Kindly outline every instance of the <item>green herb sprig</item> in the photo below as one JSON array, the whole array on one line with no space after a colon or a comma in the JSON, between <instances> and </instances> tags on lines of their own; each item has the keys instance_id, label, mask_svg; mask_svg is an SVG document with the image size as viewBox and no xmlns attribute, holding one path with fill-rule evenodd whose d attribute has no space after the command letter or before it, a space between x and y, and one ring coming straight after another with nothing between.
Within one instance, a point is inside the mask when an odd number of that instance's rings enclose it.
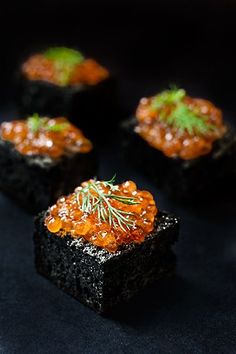
<instances>
[{"instance_id":1,"label":"green herb sprig","mask_svg":"<svg viewBox=\"0 0 236 354\"><path fill-rule=\"evenodd\" d=\"M72 72L75 66L83 62L84 58L84 56L78 51L70 48L62 47L52 47L54 48L50 48L43 53L44 57L53 61L54 61L56 69L58 73L58 80L61 86L65 86L67 85Z\"/></svg>"},{"instance_id":2,"label":"green herb sprig","mask_svg":"<svg viewBox=\"0 0 236 354\"><path fill-rule=\"evenodd\" d=\"M116 200L124 204L131 205L140 204L133 197L129 197L113 194L112 192L116 191L120 188L116 185L114 185L115 179L115 174L110 181L102 181L102 182L94 180L88 182L88 184L77 192L76 197L81 210L85 213L91 214L97 212L99 222L103 221L108 223L115 228L120 227L124 232L134 226L134 221L132 217L134 214L131 212L127 212L114 207L110 204L111 199ZM110 189L109 193L105 193L101 185L105 187L109 187ZM82 199L82 202L79 200Z\"/></svg>"},{"instance_id":3,"label":"green herb sprig","mask_svg":"<svg viewBox=\"0 0 236 354\"><path fill-rule=\"evenodd\" d=\"M69 123L62 123L48 124L48 119L46 118L42 118L36 113L34 113L31 117L27 118L27 123L29 130L33 132L33 133L37 133L38 131L42 129L46 131L56 132L60 132L69 127Z\"/></svg>"},{"instance_id":4,"label":"green herb sprig","mask_svg":"<svg viewBox=\"0 0 236 354\"><path fill-rule=\"evenodd\" d=\"M209 123L206 116L200 115L200 114L189 109L189 108L185 103L181 102L179 102L176 107L166 119L169 124L175 126L182 134L185 130L186 131L191 135L198 134L198 135L202 135L206 134L215 129L214 125Z\"/></svg>"},{"instance_id":5,"label":"green herb sprig","mask_svg":"<svg viewBox=\"0 0 236 354\"><path fill-rule=\"evenodd\" d=\"M172 87L171 89L163 91L163 92L155 96L152 102L152 109L155 110L159 109L166 105L175 104L176 104L183 100L183 99L186 95L186 91L183 89L179 89L176 87Z\"/></svg>"},{"instance_id":6,"label":"green herb sprig","mask_svg":"<svg viewBox=\"0 0 236 354\"><path fill-rule=\"evenodd\" d=\"M215 129L214 125L209 123L206 116L200 112L196 110L190 109L188 105L183 101L186 96L186 91L175 87L168 90L166 90L159 94L155 96L152 102L151 107L154 111L160 110L159 115L160 120L167 123L180 131L180 133L184 133L186 131L191 135L197 134L198 135L202 135L207 134ZM170 113L166 114L167 113L161 111L161 109L168 105L172 105L173 107Z\"/></svg>"},{"instance_id":7,"label":"green herb sprig","mask_svg":"<svg viewBox=\"0 0 236 354\"><path fill-rule=\"evenodd\" d=\"M29 130L35 133L39 130L40 130L41 126L42 126L42 122L41 119L37 113L34 113L32 116L27 118L27 123Z\"/></svg>"}]
</instances>

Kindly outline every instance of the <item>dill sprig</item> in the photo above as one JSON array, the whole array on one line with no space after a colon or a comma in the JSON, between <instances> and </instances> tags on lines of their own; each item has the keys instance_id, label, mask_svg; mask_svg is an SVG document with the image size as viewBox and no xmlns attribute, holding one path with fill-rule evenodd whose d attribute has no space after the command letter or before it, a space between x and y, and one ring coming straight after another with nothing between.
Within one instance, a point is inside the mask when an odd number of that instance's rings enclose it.
<instances>
[{"instance_id":1,"label":"dill sprig","mask_svg":"<svg viewBox=\"0 0 236 354\"><path fill-rule=\"evenodd\" d=\"M70 123L61 123L49 124L48 119L46 118L42 118L36 113L35 112L32 116L27 118L27 123L29 130L33 132L33 133L37 133L38 131L42 129L46 131L57 132L59 132L63 130L68 128L69 124Z\"/></svg>"},{"instance_id":2,"label":"dill sprig","mask_svg":"<svg viewBox=\"0 0 236 354\"><path fill-rule=\"evenodd\" d=\"M81 52L78 51L74 49L63 47L53 47L48 49L42 54L47 58L58 62L64 63L62 64L67 65L74 65L80 63L84 60L84 57Z\"/></svg>"},{"instance_id":3,"label":"dill sprig","mask_svg":"<svg viewBox=\"0 0 236 354\"><path fill-rule=\"evenodd\" d=\"M44 57L48 59L53 60L58 73L58 79L61 86L65 86L68 82L72 72L75 66L76 65L80 64L84 60L84 56L78 51L70 48L62 47L52 47L54 48L50 48L43 53Z\"/></svg>"},{"instance_id":4,"label":"dill sprig","mask_svg":"<svg viewBox=\"0 0 236 354\"><path fill-rule=\"evenodd\" d=\"M198 135L203 135L213 131L215 128L213 124L209 123L206 115L204 115L196 109L190 109L188 105L183 101L186 96L186 91L182 89L178 89L177 87L173 87L172 89L166 90L159 94L154 97L151 106L153 110L160 110L159 114L160 120L167 122L171 126L178 129L182 134L186 131L191 135L197 134ZM173 106L171 112L166 112L161 110L162 109L169 105Z\"/></svg>"},{"instance_id":5,"label":"dill sprig","mask_svg":"<svg viewBox=\"0 0 236 354\"><path fill-rule=\"evenodd\" d=\"M173 87L168 90L166 90L155 96L152 101L152 108L154 111L163 107L164 106L172 104L176 104L183 100L183 99L186 95L186 91L183 89L178 89L177 87Z\"/></svg>"},{"instance_id":6,"label":"dill sprig","mask_svg":"<svg viewBox=\"0 0 236 354\"><path fill-rule=\"evenodd\" d=\"M186 131L191 135L197 134L202 135L206 134L215 129L214 125L209 123L207 120L207 117L191 110L189 108L185 103L181 102L179 102L176 107L166 119L169 124L175 126L182 134L185 130Z\"/></svg>"},{"instance_id":7,"label":"dill sprig","mask_svg":"<svg viewBox=\"0 0 236 354\"><path fill-rule=\"evenodd\" d=\"M134 222L133 217L134 213L122 210L115 207L111 204L111 200L115 200L120 202L124 204L131 205L140 204L133 197L123 196L112 193L120 189L118 186L114 184L116 175L114 175L111 180L107 181L99 181L93 180L89 181L87 185L79 190L76 195L77 201L80 207L83 212L88 214L97 213L98 218L99 222L107 222L115 228L120 227L124 231L126 231L134 226ZM105 193L102 186L109 187L109 192Z\"/></svg>"},{"instance_id":8,"label":"dill sprig","mask_svg":"<svg viewBox=\"0 0 236 354\"><path fill-rule=\"evenodd\" d=\"M27 123L29 130L35 133L36 132L40 129L42 124L41 119L37 113L34 113L32 116L27 118Z\"/></svg>"}]
</instances>

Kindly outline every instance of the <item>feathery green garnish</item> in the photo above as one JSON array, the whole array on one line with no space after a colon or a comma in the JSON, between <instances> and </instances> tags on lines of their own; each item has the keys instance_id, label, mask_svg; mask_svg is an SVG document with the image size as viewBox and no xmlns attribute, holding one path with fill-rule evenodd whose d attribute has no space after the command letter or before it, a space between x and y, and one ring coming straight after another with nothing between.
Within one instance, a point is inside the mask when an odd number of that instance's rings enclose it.
<instances>
[{"instance_id":1,"label":"feathery green garnish","mask_svg":"<svg viewBox=\"0 0 236 354\"><path fill-rule=\"evenodd\" d=\"M179 131L183 133L185 131L186 131L191 135L197 134L202 135L206 134L215 129L215 126L207 121L207 117L191 110L189 108L185 103L181 102L179 102L176 107L166 119L169 124L175 126Z\"/></svg>"},{"instance_id":2,"label":"feathery green garnish","mask_svg":"<svg viewBox=\"0 0 236 354\"><path fill-rule=\"evenodd\" d=\"M27 118L27 123L29 130L30 130L35 133L42 129L46 131L59 132L69 127L69 123L61 123L49 124L48 119L46 118L42 118L36 113L31 116L32 117Z\"/></svg>"},{"instance_id":3,"label":"feathery green garnish","mask_svg":"<svg viewBox=\"0 0 236 354\"><path fill-rule=\"evenodd\" d=\"M37 113L34 113L31 117L27 118L27 123L29 130L30 130L35 133L36 132L40 129L42 124L41 119Z\"/></svg>"},{"instance_id":4,"label":"feathery green garnish","mask_svg":"<svg viewBox=\"0 0 236 354\"><path fill-rule=\"evenodd\" d=\"M118 226L124 231L134 226L134 221L132 217L134 215L132 212L128 212L118 209L111 205L110 201L111 199L116 200L124 204L131 205L140 204L132 197L128 197L120 195L113 194L112 192L119 190L119 186L114 185L115 179L115 174L112 179L108 181L98 181L94 180L88 182L87 186L86 186L78 191L76 197L81 210L86 213L91 214L97 212L98 218L101 223L103 221L108 223L115 228ZM110 188L110 192L105 193L101 187L103 185ZM82 196L82 203L80 200L80 196Z\"/></svg>"},{"instance_id":5,"label":"feathery green garnish","mask_svg":"<svg viewBox=\"0 0 236 354\"><path fill-rule=\"evenodd\" d=\"M84 57L79 51L72 49L64 47L53 47L55 48L50 48L43 53L44 57L46 58L54 61L58 75L58 79L61 86L63 86L67 85L72 72L75 66L83 62L84 58Z\"/></svg>"},{"instance_id":6,"label":"feathery green garnish","mask_svg":"<svg viewBox=\"0 0 236 354\"><path fill-rule=\"evenodd\" d=\"M79 63L83 61L84 60L84 56L78 51L70 48L62 47L55 47L47 49L44 53L44 56L49 59L50 59L60 62L58 61L62 61L67 64L72 64L74 65Z\"/></svg>"},{"instance_id":7,"label":"feathery green garnish","mask_svg":"<svg viewBox=\"0 0 236 354\"><path fill-rule=\"evenodd\" d=\"M201 135L211 132L215 129L214 125L209 123L206 116L200 112L196 110L190 109L188 105L183 100L186 96L186 91L175 87L169 90L166 90L159 94L154 97L151 106L153 110L160 110L159 115L160 120L167 122L170 125L178 129L182 133L185 131L192 135L196 134ZM173 106L172 112L167 114L160 109L172 104Z\"/></svg>"},{"instance_id":8,"label":"feathery green garnish","mask_svg":"<svg viewBox=\"0 0 236 354\"><path fill-rule=\"evenodd\" d=\"M53 125L47 125L43 127L45 130L53 132L60 132L68 128L69 127L69 123L65 123L67 122L63 123L57 123Z\"/></svg>"},{"instance_id":9,"label":"feathery green garnish","mask_svg":"<svg viewBox=\"0 0 236 354\"><path fill-rule=\"evenodd\" d=\"M164 106L167 105L172 104L176 104L183 100L183 99L186 95L186 91L183 89L179 89L175 87L168 90L166 90L159 94L155 96L152 102L152 109L155 110L159 109Z\"/></svg>"}]
</instances>

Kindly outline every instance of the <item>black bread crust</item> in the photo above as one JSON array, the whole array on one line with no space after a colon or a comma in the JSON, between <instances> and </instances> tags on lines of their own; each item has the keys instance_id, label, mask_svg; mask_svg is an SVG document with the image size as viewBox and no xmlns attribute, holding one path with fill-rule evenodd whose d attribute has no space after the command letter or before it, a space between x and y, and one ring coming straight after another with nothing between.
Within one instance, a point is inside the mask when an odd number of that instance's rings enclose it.
<instances>
[{"instance_id":1,"label":"black bread crust","mask_svg":"<svg viewBox=\"0 0 236 354\"><path fill-rule=\"evenodd\" d=\"M168 158L160 151L152 147L141 137L134 130L137 123L136 118L132 118L122 124L121 130L122 132L122 149L125 159L149 176L153 179L159 188L163 188L170 196L183 201L194 201L207 199L217 193L221 188L222 182L226 185L234 181L235 185L236 173L236 133L230 126L225 135L214 144L212 151L208 154L192 160L185 160L178 158Z\"/></svg>"},{"instance_id":2,"label":"black bread crust","mask_svg":"<svg viewBox=\"0 0 236 354\"><path fill-rule=\"evenodd\" d=\"M63 238L49 232L45 226L44 221L46 213L42 212L35 220L35 231L34 235L35 253L35 263L38 273L44 276L54 283L56 286L99 313L108 314L119 304L127 301L140 290L157 280L165 276L169 276L174 274L176 261L175 256L171 250L171 246L176 242L178 236L179 224L179 220L175 217L166 213L159 213L156 219L156 223L154 231L140 244L131 244L122 246L117 252L111 253L104 249L87 242L82 238L75 240L69 234Z\"/></svg>"},{"instance_id":3,"label":"black bread crust","mask_svg":"<svg viewBox=\"0 0 236 354\"><path fill-rule=\"evenodd\" d=\"M61 195L65 195L71 192L84 180L94 177L97 167L97 159L94 151L84 154L78 153L74 153L69 156L64 156L59 159L53 159L43 156L37 155L31 156L20 154L15 148L13 144L0 138L0 189L4 192L20 205L30 212L34 214L45 209L56 201Z\"/></svg>"},{"instance_id":4,"label":"black bread crust","mask_svg":"<svg viewBox=\"0 0 236 354\"><path fill-rule=\"evenodd\" d=\"M40 115L52 117L59 116L67 116L71 122L83 130L88 137L98 140L108 122L111 128L115 127L117 123L121 118L123 114L122 110L118 102L117 91L117 85L115 79L110 77L95 85L83 85L62 87L45 81L37 80L28 80L22 73L19 77L19 83L16 98L18 102L20 115L26 117L36 112Z\"/></svg>"}]
</instances>

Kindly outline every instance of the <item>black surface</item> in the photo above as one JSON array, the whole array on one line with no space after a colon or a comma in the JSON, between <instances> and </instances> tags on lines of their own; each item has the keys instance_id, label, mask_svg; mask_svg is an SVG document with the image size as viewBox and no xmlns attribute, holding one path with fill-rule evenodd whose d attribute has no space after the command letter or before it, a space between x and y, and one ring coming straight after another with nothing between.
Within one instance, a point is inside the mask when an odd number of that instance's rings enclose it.
<instances>
[{"instance_id":1,"label":"black surface","mask_svg":"<svg viewBox=\"0 0 236 354\"><path fill-rule=\"evenodd\" d=\"M214 353L227 354L236 353L236 209L234 200L216 201L210 205L204 205L198 210L172 202L149 181L118 159L119 141L114 141L102 149L100 175L109 179L116 171L121 180L129 178L136 180L139 187L149 189L154 193L159 206L182 217L180 239L176 247L178 259L177 276L175 280L165 282L142 293L112 319L103 318L60 291L46 280L36 274L33 263L33 219L1 195L0 200L0 227L0 352L4 354L65 353L110 353L205 354ZM230 0L178 0L112 1L100 0L94 6L92 1L67 1L45 0L38 3L23 0L16 2L10 0L1 4L0 23L1 52L0 59L0 100L2 109L1 120L15 116L6 109L13 109L11 102L13 81L9 81L19 61L33 49L53 44L74 44L95 57L119 76L121 91L121 101L132 112L135 108L140 96L152 94L173 82L185 87L190 94L210 99L223 109L226 117L235 123L236 109L235 103L236 61L235 45L236 31L235 21L236 3Z\"/></svg>"}]
</instances>

